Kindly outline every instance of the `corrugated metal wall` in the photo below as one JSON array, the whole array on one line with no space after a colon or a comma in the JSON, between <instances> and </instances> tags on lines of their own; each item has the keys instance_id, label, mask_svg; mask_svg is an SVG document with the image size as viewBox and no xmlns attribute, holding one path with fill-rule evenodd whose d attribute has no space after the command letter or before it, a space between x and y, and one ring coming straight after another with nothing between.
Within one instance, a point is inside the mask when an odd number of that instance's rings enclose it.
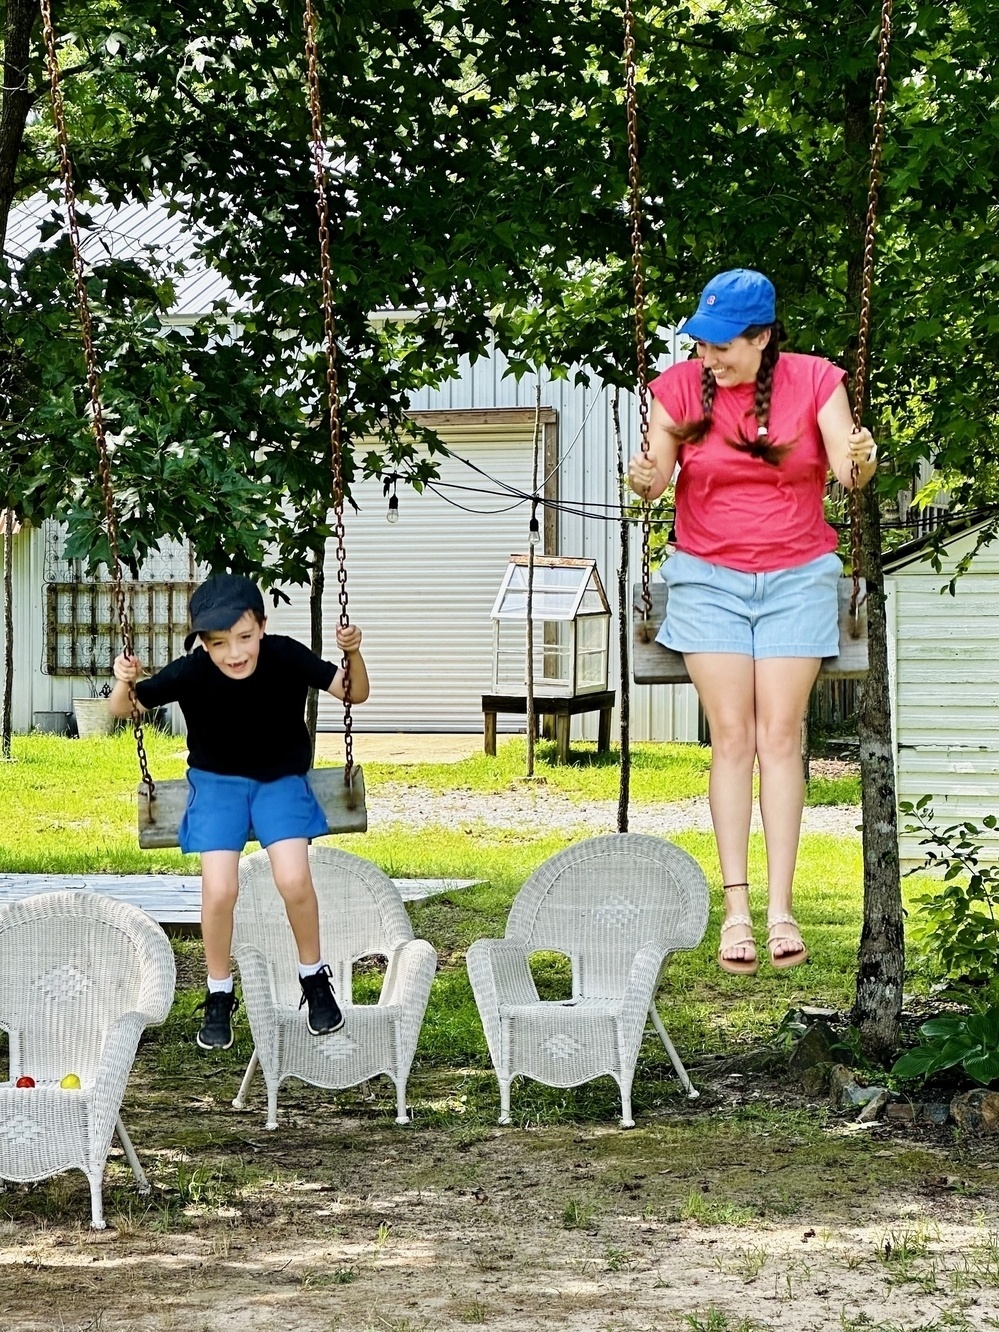
<instances>
[{"instance_id":1,"label":"corrugated metal wall","mask_svg":"<svg viewBox=\"0 0 999 1332\"><path fill-rule=\"evenodd\" d=\"M920 562L895 571L887 582L891 665L894 692L897 777L899 800L915 802L928 793L932 798L935 824L942 826L967 819L979 824L987 814L999 814L999 550L992 546L977 554L969 572L958 578L954 597L945 590L960 557L975 544L972 535L950 544L941 574ZM923 863L919 835L903 831L908 820L902 815L900 841L903 869ZM999 860L999 833L982 836L991 859Z\"/></svg>"}]
</instances>

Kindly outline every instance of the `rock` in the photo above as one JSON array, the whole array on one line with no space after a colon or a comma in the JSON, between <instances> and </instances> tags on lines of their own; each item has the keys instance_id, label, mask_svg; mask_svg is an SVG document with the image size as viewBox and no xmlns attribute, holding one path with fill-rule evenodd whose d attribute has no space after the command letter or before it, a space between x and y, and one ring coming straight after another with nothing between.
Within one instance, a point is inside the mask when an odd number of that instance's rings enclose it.
<instances>
[{"instance_id":1,"label":"rock","mask_svg":"<svg viewBox=\"0 0 999 1332\"><path fill-rule=\"evenodd\" d=\"M950 1117L950 1106L945 1103L929 1103L921 1107L919 1118L923 1121L937 1125L945 1125Z\"/></svg>"},{"instance_id":2,"label":"rock","mask_svg":"<svg viewBox=\"0 0 999 1332\"><path fill-rule=\"evenodd\" d=\"M801 1084L806 1096L817 1098L827 1093L829 1085L829 1079L832 1066L829 1062L817 1064L806 1069L801 1076Z\"/></svg>"},{"instance_id":3,"label":"rock","mask_svg":"<svg viewBox=\"0 0 999 1332\"><path fill-rule=\"evenodd\" d=\"M894 1122L907 1123L914 1122L922 1112L922 1106L918 1103L903 1101L889 1104L886 1108L885 1115L886 1120Z\"/></svg>"},{"instance_id":4,"label":"rock","mask_svg":"<svg viewBox=\"0 0 999 1332\"><path fill-rule=\"evenodd\" d=\"M858 1087L852 1070L841 1064L834 1064L829 1071L829 1097L832 1104L837 1107L843 1107L844 1099L848 1088Z\"/></svg>"},{"instance_id":5,"label":"rock","mask_svg":"<svg viewBox=\"0 0 999 1332\"><path fill-rule=\"evenodd\" d=\"M829 1076L829 1093L832 1104L838 1108L847 1109L864 1107L881 1095L886 1089L877 1086L871 1087L863 1086L858 1083L852 1070L843 1065L837 1064L832 1067Z\"/></svg>"},{"instance_id":6,"label":"rock","mask_svg":"<svg viewBox=\"0 0 999 1332\"><path fill-rule=\"evenodd\" d=\"M831 1032L822 1022L809 1027L796 1044L789 1058L788 1067L791 1075L801 1081L806 1070L821 1064L833 1064Z\"/></svg>"},{"instance_id":7,"label":"rock","mask_svg":"<svg viewBox=\"0 0 999 1332\"><path fill-rule=\"evenodd\" d=\"M982 1088L960 1094L953 1099L950 1105L950 1114L960 1130L969 1133L990 1134L999 1133L999 1093Z\"/></svg>"},{"instance_id":8,"label":"rock","mask_svg":"<svg viewBox=\"0 0 999 1332\"><path fill-rule=\"evenodd\" d=\"M877 1121L888 1104L891 1095L886 1088L865 1088L863 1090L875 1093L862 1108L856 1122L864 1123Z\"/></svg>"}]
</instances>

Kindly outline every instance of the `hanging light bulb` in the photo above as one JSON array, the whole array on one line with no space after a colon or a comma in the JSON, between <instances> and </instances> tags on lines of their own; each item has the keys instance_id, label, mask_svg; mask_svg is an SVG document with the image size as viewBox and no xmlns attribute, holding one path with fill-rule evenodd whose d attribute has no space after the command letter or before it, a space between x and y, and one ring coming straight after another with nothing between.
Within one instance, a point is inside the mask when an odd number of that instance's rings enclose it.
<instances>
[{"instance_id":1,"label":"hanging light bulb","mask_svg":"<svg viewBox=\"0 0 999 1332\"><path fill-rule=\"evenodd\" d=\"M388 500L388 508L386 516L387 523L396 524L399 519L399 505L398 496L393 493Z\"/></svg>"},{"instance_id":2,"label":"hanging light bulb","mask_svg":"<svg viewBox=\"0 0 999 1332\"><path fill-rule=\"evenodd\" d=\"M532 516L529 525L529 542L531 546L535 546L539 544L541 538L539 522L536 516Z\"/></svg>"}]
</instances>

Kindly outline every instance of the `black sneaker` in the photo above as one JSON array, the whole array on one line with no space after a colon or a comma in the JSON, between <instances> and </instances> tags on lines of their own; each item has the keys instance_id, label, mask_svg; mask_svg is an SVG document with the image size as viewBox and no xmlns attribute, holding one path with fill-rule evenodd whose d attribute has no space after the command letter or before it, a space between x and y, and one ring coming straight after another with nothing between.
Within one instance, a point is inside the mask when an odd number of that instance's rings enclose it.
<instances>
[{"instance_id":1,"label":"black sneaker","mask_svg":"<svg viewBox=\"0 0 999 1332\"><path fill-rule=\"evenodd\" d=\"M234 1039L231 1022L232 1016L238 1006L238 1001L233 990L213 992L208 990L204 1002L198 1007L204 1010L205 1018L196 1038L198 1046L205 1050L228 1049L232 1046Z\"/></svg>"},{"instance_id":2,"label":"black sneaker","mask_svg":"<svg viewBox=\"0 0 999 1332\"><path fill-rule=\"evenodd\" d=\"M344 1024L344 1017L336 1000L329 966L324 964L316 974L299 978L303 993L299 1008L308 1003L307 1025L311 1034L316 1035L328 1034L339 1030Z\"/></svg>"}]
</instances>

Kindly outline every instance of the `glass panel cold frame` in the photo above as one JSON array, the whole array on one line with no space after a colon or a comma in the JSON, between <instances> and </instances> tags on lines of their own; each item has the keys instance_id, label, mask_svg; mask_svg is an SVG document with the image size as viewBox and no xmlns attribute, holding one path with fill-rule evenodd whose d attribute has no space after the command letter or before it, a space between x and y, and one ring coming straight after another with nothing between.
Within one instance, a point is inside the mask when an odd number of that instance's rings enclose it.
<instances>
[{"instance_id":1,"label":"glass panel cold frame","mask_svg":"<svg viewBox=\"0 0 999 1332\"><path fill-rule=\"evenodd\" d=\"M589 571L577 568L552 568L540 565L535 567L532 609L532 619L566 620L572 617L581 584ZM500 619L526 619L528 570L526 566L515 565L501 604L497 612Z\"/></svg>"},{"instance_id":2,"label":"glass panel cold frame","mask_svg":"<svg viewBox=\"0 0 999 1332\"><path fill-rule=\"evenodd\" d=\"M587 588L582 598L578 614L583 615L591 615L608 614L608 608L604 599L599 590L591 584Z\"/></svg>"},{"instance_id":3,"label":"glass panel cold frame","mask_svg":"<svg viewBox=\"0 0 999 1332\"><path fill-rule=\"evenodd\" d=\"M572 692L571 625L536 624L534 630L533 670L536 695L569 696ZM494 692L519 697L526 696L526 622L499 622L495 651L494 672Z\"/></svg>"},{"instance_id":4,"label":"glass panel cold frame","mask_svg":"<svg viewBox=\"0 0 999 1332\"><path fill-rule=\"evenodd\" d=\"M576 655L575 686L577 693L602 691L607 689L609 617L593 615L576 619L577 651Z\"/></svg>"}]
</instances>

